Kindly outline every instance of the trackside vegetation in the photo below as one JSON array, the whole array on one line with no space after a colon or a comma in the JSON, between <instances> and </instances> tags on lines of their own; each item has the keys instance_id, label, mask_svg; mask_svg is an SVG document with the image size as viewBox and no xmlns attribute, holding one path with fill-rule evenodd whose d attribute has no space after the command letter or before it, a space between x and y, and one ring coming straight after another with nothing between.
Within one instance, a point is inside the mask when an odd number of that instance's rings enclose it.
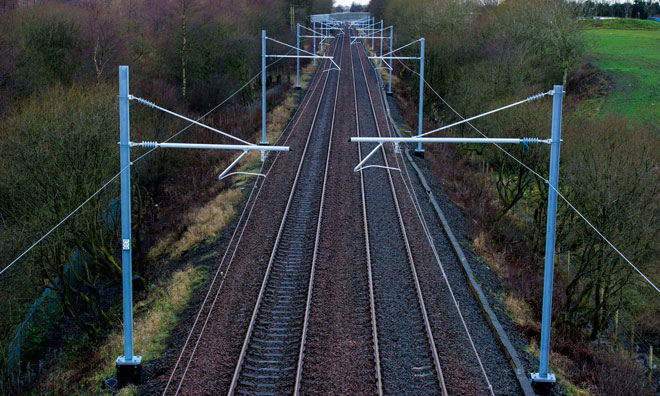
<instances>
[{"instance_id":1,"label":"trackside vegetation","mask_svg":"<svg viewBox=\"0 0 660 396\"><path fill-rule=\"evenodd\" d=\"M5 266L119 172L118 149L117 66L130 65L131 92L195 119L226 98L259 71L260 29L289 43L294 40L290 22L290 2L276 0L247 2L183 0L157 4L151 1L44 1L0 3L0 116L3 125L0 143L0 266ZM0 305L0 394L68 394L78 392L97 395L100 377L108 375L116 350L116 325L121 322L120 297L121 256L118 229L117 178L0 277L0 298L7 303ZM176 276L184 276L188 285L196 286L205 275L196 268L184 271L178 258L201 243L217 238L217 232L233 219L245 180L217 181L217 175L234 157L229 152L190 152L158 150L133 165L134 282L141 320L157 323L153 315L172 316L189 297L181 295L164 307L152 303ZM207 116L203 122L247 140L256 140L260 123L257 81ZM290 93L292 72L295 79L295 63L284 60L267 69L268 107L280 109L268 117L274 132L279 134L299 95ZM181 121L136 104L131 106L131 133L135 140L164 140L187 125ZM309 14L330 12L330 0L302 0L294 2L294 21L304 23ZM219 143L224 141L196 127L182 132L177 141ZM92 355L107 368L92 375L84 367L52 366L61 359L89 366L93 363L79 358ZM49 312L31 308L47 288ZM109 345L103 354L93 351L94 345ZM70 388L77 381L92 390ZM162 344L162 326L154 335ZM134 159L146 150L133 149ZM243 162L252 167L254 158Z\"/></svg>"},{"instance_id":2,"label":"trackside vegetation","mask_svg":"<svg viewBox=\"0 0 660 396\"><path fill-rule=\"evenodd\" d=\"M604 72L604 76L611 82L612 90L603 100L601 114L621 114L633 120L653 122L658 120L660 113L660 77L657 64L660 64L660 23L652 21L630 20L606 20L599 23L588 21L584 34L587 45L587 59L596 67Z\"/></svg>"},{"instance_id":3,"label":"trackside vegetation","mask_svg":"<svg viewBox=\"0 0 660 396\"><path fill-rule=\"evenodd\" d=\"M369 10L394 28L397 47L420 37L426 37L426 80L457 112L466 117L512 103L561 84L566 88L563 116L560 192L639 268L657 281L660 277L660 231L656 219L660 204L660 147L657 104L658 55L656 22L604 21L581 21L593 11L586 4L555 0L511 0L481 4L460 1L402 0L372 0ZM660 298L608 244L562 200L559 204L553 319L553 361L560 365L563 378L594 394L652 394L639 363L628 365L618 353L623 345L611 346L615 316L645 340L659 340ZM477 251L499 262L493 266L509 291L505 299L513 312L522 315L520 328L534 346L539 341L547 191L546 183L493 146L476 145L452 147L428 144L425 163L444 180L452 198L473 220ZM491 137L549 136L551 101L542 100L475 121L474 126ZM408 125L416 125L416 103L407 98L416 98L419 85L415 61L404 65L394 60L397 94L405 106L403 113ZM425 130L461 119L427 88L425 92ZM530 150L515 147L510 152L541 175L548 175L548 151L541 147ZM465 125L446 132L453 135L481 136L473 129ZM417 56L418 47L408 47L406 55ZM634 355L645 360L644 350Z\"/></svg>"}]
</instances>

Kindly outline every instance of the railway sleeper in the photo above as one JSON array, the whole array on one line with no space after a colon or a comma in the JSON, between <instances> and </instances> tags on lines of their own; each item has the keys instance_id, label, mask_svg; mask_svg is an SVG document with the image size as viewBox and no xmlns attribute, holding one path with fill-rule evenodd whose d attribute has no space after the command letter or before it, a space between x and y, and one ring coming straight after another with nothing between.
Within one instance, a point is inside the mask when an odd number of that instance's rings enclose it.
<instances>
[{"instance_id":1,"label":"railway sleeper","mask_svg":"<svg viewBox=\"0 0 660 396\"><path fill-rule=\"evenodd\" d=\"M288 366L282 367L280 364L279 367L266 367L258 366L260 367L244 364L243 369L248 371L243 372L241 375L255 378L274 378L278 379L283 377L281 375L271 374L273 373L281 373L291 371L297 368L293 366ZM264 374L258 374L250 373L250 371L255 372L266 372L271 373L267 375L270 377L268 377Z\"/></svg>"},{"instance_id":2,"label":"railway sleeper","mask_svg":"<svg viewBox=\"0 0 660 396\"><path fill-rule=\"evenodd\" d=\"M281 364L281 360L273 360L258 358L253 356L249 356L247 357L246 357L245 361L254 364L268 364L272 365Z\"/></svg>"},{"instance_id":3,"label":"railway sleeper","mask_svg":"<svg viewBox=\"0 0 660 396\"><path fill-rule=\"evenodd\" d=\"M238 394L254 396L276 396L277 394L276 392L270 391L258 391L256 392L248 390L239 389L237 392Z\"/></svg>"},{"instance_id":4,"label":"railway sleeper","mask_svg":"<svg viewBox=\"0 0 660 396\"><path fill-rule=\"evenodd\" d=\"M291 293L284 293L280 291L276 290L270 290L272 291L265 292L264 295L264 299L285 300L291 300L301 296L303 300L305 295L301 292L295 294Z\"/></svg>"},{"instance_id":5,"label":"railway sleeper","mask_svg":"<svg viewBox=\"0 0 660 396\"><path fill-rule=\"evenodd\" d=\"M296 339L292 340L267 339L263 338L256 338L256 337L252 340L256 343L265 344L266 345L257 347L255 345L255 349L260 349L267 348L267 346L264 346L268 345L278 344L280 348L283 347L288 346L284 344L293 345L298 344L299 340Z\"/></svg>"},{"instance_id":6,"label":"railway sleeper","mask_svg":"<svg viewBox=\"0 0 660 396\"><path fill-rule=\"evenodd\" d=\"M262 351L259 353L259 357L260 356L271 358L293 358L298 356L298 351L292 349L291 352L285 353L282 352L281 349L277 348L261 348L266 350L271 351L275 350L277 352L266 352ZM258 358L251 355L250 355L250 357L255 359Z\"/></svg>"},{"instance_id":7,"label":"railway sleeper","mask_svg":"<svg viewBox=\"0 0 660 396\"><path fill-rule=\"evenodd\" d=\"M298 327L300 327L300 323L303 319L298 315L294 316L290 315L287 312L287 315L273 315L271 316L271 320L266 321L266 323L277 324L279 324L283 322L288 323L298 323ZM293 325L290 327L294 327ZM259 321L262 322L264 321Z\"/></svg>"}]
</instances>

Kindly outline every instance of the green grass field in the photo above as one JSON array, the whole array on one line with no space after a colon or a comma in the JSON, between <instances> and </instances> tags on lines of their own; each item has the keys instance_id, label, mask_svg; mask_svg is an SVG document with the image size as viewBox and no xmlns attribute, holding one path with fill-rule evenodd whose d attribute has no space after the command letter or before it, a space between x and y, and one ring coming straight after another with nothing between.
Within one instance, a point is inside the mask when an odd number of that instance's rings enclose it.
<instances>
[{"instance_id":1,"label":"green grass field","mask_svg":"<svg viewBox=\"0 0 660 396\"><path fill-rule=\"evenodd\" d=\"M587 60L606 74L613 81L614 89L605 99L600 110L602 114L613 113L619 113L631 118L641 120L660 121L660 23L651 21L629 20L608 20L604 21L585 21L586 28L584 32L587 45Z\"/></svg>"}]
</instances>

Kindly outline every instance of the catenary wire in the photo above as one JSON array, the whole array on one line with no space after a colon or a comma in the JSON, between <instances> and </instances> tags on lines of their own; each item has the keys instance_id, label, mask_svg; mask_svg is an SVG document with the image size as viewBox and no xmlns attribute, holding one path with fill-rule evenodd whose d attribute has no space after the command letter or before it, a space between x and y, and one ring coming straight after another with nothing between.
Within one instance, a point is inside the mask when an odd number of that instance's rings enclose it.
<instances>
[{"instance_id":1,"label":"catenary wire","mask_svg":"<svg viewBox=\"0 0 660 396\"><path fill-rule=\"evenodd\" d=\"M242 230L234 247L234 251L225 270L220 284L216 293L213 301L196 341L178 385L175 394L178 394L185 378L207 324L230 268L237 249L242 239L247 223L250 219L255 204L259 197L265 182L265 177L258 189L249 211ZM208 291L184 344L164 390L162 394L165 395L174 376L196 326L216 280L231 245L236 234L237 227L229 242L227 249L213 279ZM285 131L293 122L293 126L290 128L289 133L282 144L286 144L299 121L302 117L296 117L296 114L304 112L314 93L320 84L317 83L312 90L304 104L299 107L284 128ZM266 178L273 168L281 153L277 152L273 162L265 173ZM276 144L281 140L284 135L281 135L277 140ZM246 205L241 216L242 218L248 206ZM260 172L263 173L263 163ZM250 196L256 187L256 182Z\"/></svg>"},{"instance_id":2,"label":"catenary wire","mask_svg":"<svg viewBox=\"0 0 660 396\"><path fill-rule=\"evenodd\" d=\"M492 396L495 395L494 390L467 325L464 318L458 301L454 293L436 247L429 227L425 217L422 211L421 205L416 193L414 193L414 189L408 167L403 159L403 153L395 154L395 159L399 168L405 171L405 178L403 172L400 173L402 181L408 193L427 240L432 251L436 262L441 271L451 297L454 304L473 351L485 380L489 391ZM392 131L394 123L391 117L386 101L383 97L384 92L379 90L381 102L386 110L387 117L386 122L390 136L395 136ZM380 82L380 76L376 70L373 71ZM399 163L399 156L403 160Z\"/></svg>"},{"instance_id":3,"label":"catenary wire","mask_svg":"<svg viewBox=\"0 0 660 396\"><path fill-rule=\"evenodd\" d=\"M244 227L234 248L234 253L233 253L220 285L217 291L213 302L206 317L204 324L197 339L180 380L174 395L177 395L180 390L196 351L198 347L207 324L216 302L232 262L237 249L242 239L243 233L251 216L252 210L260 194L265 182L264 180L260 186L250 211ZM179 357L169 379L168 384L162 394L165 395L167 388L172 380L180 360L186 348L189 339L193 332L204 305L203 303L193 325ZM295 114L290 120L285 129L296 119L294 124L286 138L284 144L287 142L293 131L302 117L295 118ZM311 98L320 84L317 82L305 105L301 107L303 112L311 100ZM273 168L278 158L280 153L278 152L273 162L266 173L266 177ZM212 284L209 288L209 293L212 288ZM222 267L222 262L218 270ZM281 138L281 135L278 140L278 142ZM230 241L230 246L232 241ZM263 171L263 164L262 169Z\"/></svg>"},{"instance_id":4,"label":"catenary wire","mask_svg":"<svg viewBox=\"0 0 660 396\"><path fill-rule=\"evenodd\" d=\"M405 223L400 208L397 191L390 170L387 170L387 177L389 181L390 191L392 195L394 207L398 220L410 267L411 273L415 287L427 337L430 347L433 360L442 394L447 396L446 384L443 376L436 345L428 315L425 305L422 292L406 230ZM381 136L378 119L376 112L369 82L367 78L361 56L359 58L362 71L364 77L372 115L374 119L377 134ZM389 166L386 152L381 143L376 147L380 148L385 166ZM366 46L361 46L366 57L368 56L366 52ZM367 59L367 64L372 65L372 63Z\"/></svg>"}]
</instances>

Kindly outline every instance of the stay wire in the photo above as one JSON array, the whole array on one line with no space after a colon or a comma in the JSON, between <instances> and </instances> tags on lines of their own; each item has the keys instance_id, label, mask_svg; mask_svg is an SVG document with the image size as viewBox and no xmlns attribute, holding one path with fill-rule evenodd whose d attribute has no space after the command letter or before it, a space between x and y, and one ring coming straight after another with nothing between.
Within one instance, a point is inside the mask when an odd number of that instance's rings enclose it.
<instances>
[{"instance_id":1,"label":"stay wire","mask_svg":"<svg viewBox=\"0 0 660 396\"><path fill-rule=\"evenodd\" d=\"M122 170L109 179L105 184L90 196L70 213L35 242L26 250L17 257L5 267L0 271L0 276L4 273L36 246L47 237L60 226L65 222L86 204L91 200L103 190L112 182L121 175Z\"/></svg>"},{"instance_id":2,"label":"stay wire","mask_svg":"<svg viewBox=\"0 0 660 396\"><path fill-rule=\"evenodd\" d=\"M122 172L157 149L153 148L138 157L112 177L96 191L71 212L41 237L0 271L0 276L3 274L34 248L71 217L109 185L120 176ZM260 71L247 82L231 95L215 106L210 110L195 121L199 121L226 103L255 80L261 73ZM194 125L194 123L191 123L165 140L164 142L168 142ZM274 65L284 58L281 58L267 66L267 68Z\"/></svg>"},{"instance_id":3,"label":"stay wire","mask_svg":"<svg viewBox=\"0 0 660 396\"><path fill-rule=\"evenodd\" d=\"M556 192L569 207L584 221L631 267L657 292L660 293L660 289L636 266L606 237L557 189L549 183L549 180L542 176L537 172L525 164L498 144L494 144L498 149L529 171L534 175L544 181L552 190ZM459 113L445 100L437 92L424 78L425 85L429 87L434 94L453 112L460 118L464 120L466 119ZM482 136L487 138L488 136L471 123L468 120L466 123ZM419 73L413 70L399 60L398 60L401 65L413 73L419 76Z\"/></svg>"}]
</instances>

